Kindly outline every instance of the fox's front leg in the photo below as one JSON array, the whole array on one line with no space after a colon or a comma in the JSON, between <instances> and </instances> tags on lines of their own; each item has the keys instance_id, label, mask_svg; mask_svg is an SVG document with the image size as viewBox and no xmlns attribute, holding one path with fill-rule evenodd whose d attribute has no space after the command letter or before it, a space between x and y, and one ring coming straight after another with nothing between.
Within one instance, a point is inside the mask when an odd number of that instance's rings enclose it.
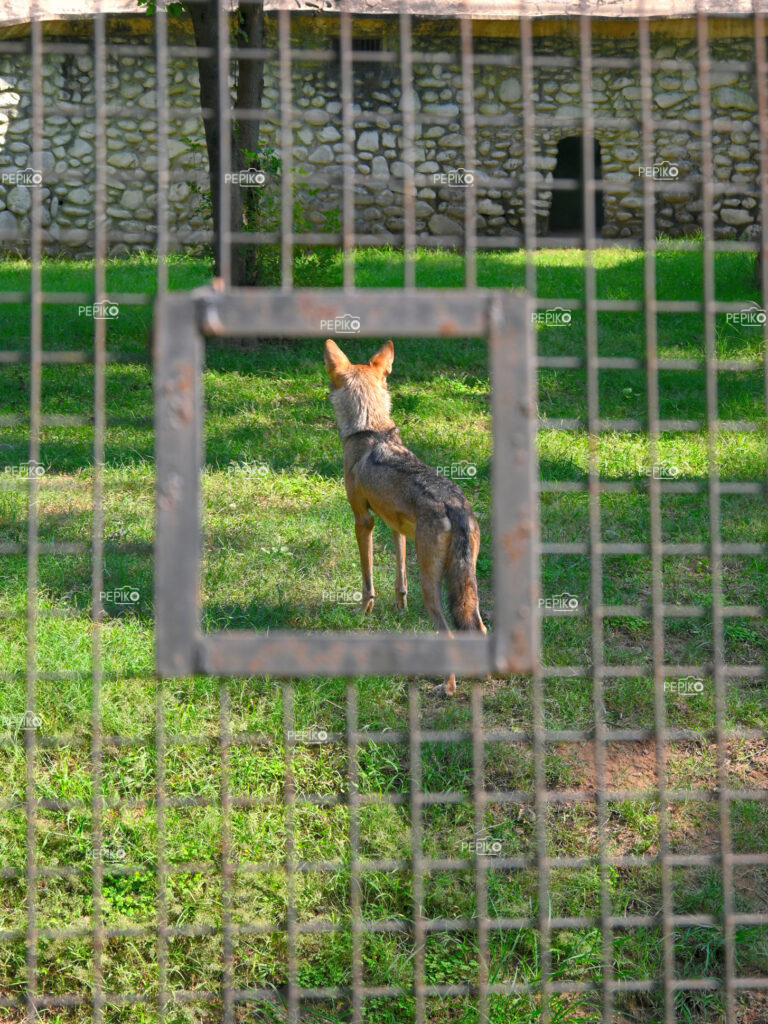
<instances>
[{"instance_id":1,"label":"fox's front leg","mask_svg":"<svg viewBox=\"0 0 768 1024\"><path fill-rule=\"evenodd\" d=\"M407 589L406 566L406 539L405 534L392 530L395 551L396 565L396 579L395 583L396 601L398 608L405 610L407 607Z\"/></svg>"},{"instance_id":2,"label":"fox's front leg","mask_svg":"<svg viewBox=\"0 0 768 1024\"><path fill-rule=\"evenodd\" d=\"M373 538L374 517L368 509L364 512L355 512L355 531L359 550L362 574L362 613L366 614L372 611L374 605L375 593L372 576Z\"/></svg>"}]
</instances>

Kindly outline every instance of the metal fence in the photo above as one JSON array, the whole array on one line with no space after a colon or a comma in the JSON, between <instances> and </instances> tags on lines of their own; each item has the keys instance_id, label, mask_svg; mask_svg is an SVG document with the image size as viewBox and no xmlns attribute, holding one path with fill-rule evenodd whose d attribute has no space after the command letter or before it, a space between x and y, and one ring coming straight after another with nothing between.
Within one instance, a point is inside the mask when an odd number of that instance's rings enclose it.
<instances>
[{"instance_id":1,"label":"metal fence","mask_svg":"<svg viewBox=\"0 0 768 1024\"><path fill-rule=\"evenodd\" d=\"M233 232L172 234L168 224L169 122L175 114L167 84L170 58L218 55L220 107L203 113L229 134L233 120L268 120L272 111L232 109L226 71L234 57L226 8L219 7L219 46L209 51L169 43L167 13L156 10L154 48L108 42L106 14L94 14L92 39L74 43L47 39L41 18L33 15L27 35L2 39L2 51L29 60L31 168L43 167L44 116L84 117L93 123L93 289L79 294L44 289L41 261L45 243L41 189L30 187L28 234L4 239L30 251L30 287L2 292L4 309L29 305L29 347L7 336L0 356L5 373L29 363L29 408L3 416L2 427L27 438L30 468L22 482L6 473L3 490L27 492L25 536L2 538L2 555L26 558L24 669L4 669L6 680L27 679L22 728L7 729L3 750L24 749L24 790L2 801L5 817L25 816L26 861L1 865L4 883L24 882L25 922L0 932L5 947L21 942L25 952L24 976L1 982L4 1020L117 1020L140 1003L154 1016L130 1019L173 1021L187 1004L206 1004L209 1020L309 1020L314 1006L334 1006L332 1019L373 1020L404 988L366 983L363 945L368 934L404 935L410 940L412 1020L514 1021L512 998L528 993L542 1022L583 1019L562 997L585 996L601 1021L716 1019L682 1014L685 993L720 993L720 1020L748 1023L768 1016L768 962L744 975L738 965L738 930L766 928L765 852L733 849L732 805L750 803L758 847L768 792L760 782L737 788L729 771L734 744L766 739L759 704L764 658L742 663L727 658L725 626L732 619L753 620L765 654L765 609L757 603L726 603L723 575L728 560L766 556L765 541L724 541L722 502L729 495L751 496L764 513L765 478L720 479L720 443L731 434L764 430L764 422L722 416L717 385L723 373L757 373L767 396L768 362L720 357L717 318L743 313L743 302L717 300L715 269L720 252L762 252L759 289L768 298L768 154L765 14L757 8L738 23L754 40L754 55L744 62L712 62L709 11L691 11L697 52L686 72L697 77L703 289L699 296L658 297L657 178L642 178L642 236L621 241L643 253L643 291L622 299L601 297L595 254L616 241L597 237L597 198L626 184L597 176L593 141L605 127L623 129L639 148L642 167L654 167L657 130L689 128L654 105L653 76L667 64L652 54L652 21L637 11L635 52L628 56L595 55L592 10L573 21L578 52L561 56L536 52L537 19L519 18L519 40L505 52L484 53L475 46L476 22L458 17L454 51L420 51L413 41L414 14L402 6L395 49L353 49L355 14L346 3L333 22L340 44L305 50L291 39L293 13L286 7L271 14L276 43L238 51L237 57L273 63L280 83L280 227L274 231L238 232L240 243L279 245L281 285L251 292L231 288ZM497 436L493 478L496 617L489 641L424 638L201 635L199 599L199 381L203 334L307 337L317 309L339 311L353 300L367 312L371 335L433 334L490 337ZM136 359L108 345L108 319L94 319L92 350L46 345L46 319L59 304L148 305L153 296L107 292L107 185L121 177L108 165L107 120L136 114L107 104L107 58L140 56L157 62L157 208L145 241L158 249L156 314L157 544L155 552L159 669L172 674L325 676L440 671L452 665L468 675L518 670L505 685L531 689L531 720L515 729L487 727L483 677L472 682L470 728L426 729L420 684L408 683L408 719L400 733L361 729L357 683L348 684L345 714L346 787L324 797L296 792L293 683L283 682L283 734L268 739L285 750L281 791L273 803L285 810L285 857L244 862L233 853L232 816L236 808L266 806L263 797L233 796L230 782L232 754L265 738L230 730L230 682L220 680L220 794L172 797L165 786L168 757L187 738L169 732L161 681L151 735L109 735L103 729L105 555L116 542L105 539L104 492L111 422L106 413L110 367ZM421 295L416 286L417 249L443 240L417 233L415 141L422 126L440 120L414 103L414 64L453 65L459 70L464 167L480 188L518 188L524 197L523 232L497 237L478 231L476 190L462 190L465 287ZM41 812L91 810L94 854L104 846L103 814L130 805L102 789L105 749L150 744L155 752L155 824L157 901L151 925L112 929L103 920L105 876L131 874L131 864L43 864L37 837ZM584 480L540 480L541 495L587 494L587 533L578 543L537 535L534 497L525 490L533 460L526 353L536 331L528 313L555 309L584 313L585 349L577 355L538 355L530 371L585 372L587 418L539 419L538 429L587 433L588 463ZM399 73L401 108L381 116L402 135L402 232L392 240L405 250L402 320L390 324L392 294L355 290L355 248L383 240L355 229L356 132L374 117L354 108L356 68L390 63ZM340 232L297 231L293 222L293 126L302 115L293 102L294 65L308 60L340 63L342 167ZM606 530L604 496L635 493L637 481L601 477L598 447L602 434L648 431L650 467L658 465L664 433L704 431L706 454L702 480L669 478L650 470L647 481L648 539L616 542ZM36 644L42 617L68 612L43 606L41 559L90 556L92 620L87 673L41 671ZM42 465L47 431L92 425L91 541L89 545L41 538L40 491L57 484L33 469ZM301 860L295 840L295 817L301 806L323 801L348 807L348 919L299 920L295 896L298 875L339 869L339 863ZM429 858L424 849L426 809L469 801L479 836L489 813L533 812L534 839L530 853L504 857L477 846L471 858ZM538 645L539 618L562 620L562 610L534 597L539 561L574 556L589 559L590 599L572 614L589 617L590 643L582 662L563 665ZM759 118L759 188L717 178L712 137L744 126L712 113L712 75L725 70L752 75ZM504 116L475 110L474 77L486 67L501 67L520 80L523 172L508 179L490 180L478 168L477 131L503 123ZM189 804L221 808L221 856L214 864L171 859L166 840L168 813ZM360 809L377 803L408 807L412 855L400 862L364 857L360 837ZM90 679L92 718L83 734L47 735L39 716L39 685ZM79 743L90 747L91 805L41 792L37 773L41 755ZM221 921L212 925L169 924L170 880L197 870L221 878ZM350 934L349 981L338 985L299 985L300 937L340 931ZM221 984L216 990L178 988L168 957L174 939L208 935L221 936ZM270 933L286 937L286 985L237 986L235 945L239 936ZM44 60L64 49L93 57L93 102L49 107L42 88ZM285 880L287 914L279 926L236 921L235 879L240 873L276 872ZM152 992L110 989L102 966L111 940L154 940L158 971ZM167 256L175 247L215 240L221 286L188 297L169 293ZM539 293L535 253L549 242L585 248L583 299ZM48 879L82 877L91 885L91 921L64 927L39 925L40 888ZM88 989L52 994L38 964L41 944L89 939ZM423 745L467 743L472 750L470 793L426 791L422 775ZM447 983L430 978L424 954L430 935L476 934L476 980ZM408 796L360 789L360 751L378 741L401 746L408 754ZM93 403L76 415L43 412L45 367L93 365ZM617 804L641 807L649 800L657 810L656 852L617 856L611 848L608 823ZM339 244L343 253L343 290L294 290L294 246ZM597 117L592 94L596 66L640 73L639 117ZM602 955L586 980L559 980L553 972L553 941L558 932L599 929ZM371 916L361 894L367 872L406 870L413 894L411 919ZM691 678L710 681L715 725L705 730L669 726L669 681ZM582 175L553 181L537 172L537 134L545 127L580 132ZM525 249L525 296L501 295L478 287L478 252L518 246ZM715 240L713 207L717 195L752 195L761 210L762 241ZM474 914L428 916L424 888L431 872L473 870ZM593 722L590 728L550 727L545 710L552 685L582 678L592 682ZM596 808L596 854L578 857L552 846L549 826L558 809L583 805ZM547 67L572 67L579 76L579 118L540 114L533 73ZM551 909L552 875L591 867L599 873L598 911L561 917ZM647 402L644 417L608 417L601 412L601 374L637 370L646 375ZM705 373L705 419L662 418L660 373ZM611 603L604 593L605 561L640 555L650 558L650 591L642 603ZM652 680L653 725L609 723L605 692L619 680ZM532 981L492 974L490 945L496 937L535 933L539 972ZM664 540L664 500L702 494L709 515L706 543ZM537 236L541 193L583 194L583 228L570 239ZM711 743L715 765L709 787L685 788L670 781L667 758L676 742ZM489 878L536 874L537 907L528 917L495 916L488 907ZM677 853L674 824L679 808L704 803L717 807L718 832L711 850ZM579 790L549 785L548 756L556 744L579 750L594 743L594 785ZM676 913L675 880L687 867L715 870L723 909ZM610 885L616 872L658 869L658 905L615 914ZM606 638L619 619L651 621L647 664L617 664L606 653ZM696 359L660 355L659 318L672 313L698 318L704 353ZM660 971L616 970L616 938L647 929L661 930ZM609 758L618 745L651 751L657 778L652 786L620 788L611 785ZM694 605L665 581L664 559L695 556L708 564L710 600ZM606 355L599 344L605 315L642 315L643 357ZM491 786L486 769L504 746L532 752L533 786L517 791ZM721 955L694 977L681 973L677 956L681 933L696 927L721 934ZM706 621L712 634L699 661L680 664L667 630L676 618ZM222 222L228 225L231 190L221 189ZM229 149L223 146L220 179L231 172ZM462 997L465 1016L438 1001ZM651 994L656 1003L627 1002Z\"/></svg>"}]
</instances>

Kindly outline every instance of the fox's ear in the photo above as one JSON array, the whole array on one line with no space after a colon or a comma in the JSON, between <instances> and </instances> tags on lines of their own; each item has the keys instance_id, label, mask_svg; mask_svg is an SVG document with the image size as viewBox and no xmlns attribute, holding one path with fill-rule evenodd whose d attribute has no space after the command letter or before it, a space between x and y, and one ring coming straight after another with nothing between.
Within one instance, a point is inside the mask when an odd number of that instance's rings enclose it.
<instances>
[{"instance_id":1,"label":"fox's ear","mask_svg":"<svg viewBox=\"0 0 768 1024\"><path fill-rule=\"evenodd\" d=\"M391 371L394 358L394 348L392 340L387 340L378 351L369 361L369 365L378 370L383 376L387 376Z\"/></svg>"},{"instance_id":2,"label":"fox's ear","mask_svg":"<svg viewBox=\"0 0 768 1024\"><path fill-rule=\"evenodd\" d=\"M350 362L343 352L332 339L327 339L325 345L324 356L325 366L330 377L335 386L339 386L343 375L350 366Z\"/></svg>"}]
</instances>

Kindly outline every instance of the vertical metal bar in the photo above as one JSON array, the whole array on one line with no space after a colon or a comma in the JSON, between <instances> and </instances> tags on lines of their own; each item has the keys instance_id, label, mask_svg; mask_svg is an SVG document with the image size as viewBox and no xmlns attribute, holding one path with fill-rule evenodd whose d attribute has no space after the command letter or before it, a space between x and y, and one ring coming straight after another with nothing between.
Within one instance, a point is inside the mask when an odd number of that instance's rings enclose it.
<instances>
[{"instance_id":1,"label":"vertical metal bar","mask_svg":"<svg viewBox=\"0 0 768 1024\"><path fill-rule=\"evenodd\" d=\"M523 154L524 216L523 224L525 253L525 287L527 295L535 299L537 292L536 264L534 255L536 248L536 214L535 210L536 196L535 138L534 73L532 34L532 23L530 18L524 16L520 21L520 38ZM535 306L531 303L532 310Z\"/></svg>"},{"instance_id":2,"label":"vertical metal bar","mask_svg":"<svg viewBox=\"0 0 768 1024\"><path fill-rule=\"evenodd\" d=\"M462 108L464 128L464 166L467 171L475 173L476 143L474 96L474 69L472 23L468 9L467 0L463 0L460 21L461 63L463 104ZM476 213L476 177L472 185L464 189L465 209L465 288L472 288L476 287L476 256L477 236Z\"/></svg>"},{"instance_id":3,"label":"vertical metal bar","mask_svg":"<svg viewBox=\"0 0 768 1024\"><path fill-rule=\"evenodd\" d=\"M471 713L473 777L473 801L475 844L475 886L478 957L478 996L477 1017L479 1024L486 1024L490 1021L488 985L489 971L488 871L484 852L481 857L477 851L477 842L485 833L486 793L484 779L484 749L483 696L484 680L474 680L472 684L472 698Z\"/></svg>"},{"instance_id":4,"label":"vertical metal bar","mask_svg":"<svg viewBox=\"0 0 768 1024\"><path fill-rule=\"evenodd\" d=\"M757 257L760 268L759 286L762 299L761 305L764 310L768 301L768 62L766 58L766 17L759 0L753 0L754 19L753 24L754 34L757 100L758 108L758 124L760 128L758 135L760 195L759 199L760 219L760 247ZM764 370L764 398L766 417L768 417L768 322L763 326L764 340L763 348ZM766 473L768 478L768 452L766 452Z\"/></svg>"},{"instance_id":5,"label":"vertical metal bar","mask_svg":"<svg viewBox=\"0 0 768 1024\"><path fill-rule=\"evenodd\" d=\"M726 687L724 660L722 600L722 550L720 524L720 486L718 462L718 391L716 337L714 258L714 164L712 148L712 118L710 84L710 59L708 37L708 19L700 0L697 4L697 34L700 92L702 150L702 199L704 312L707 427L708 489L710 528L710 572L712 596L713 670L715 696L715 726L717 745L719 826L722 879L725 1001L725 1024L736 1024L736 1006L734 980L736 976L734 927L733 923L734 901L731 857L730 808L728 793Z\"/></svg>"},{"instance_id":6,"label":"vertical metal bar","mask_svg":"<svg viewBox=\"0 0 768 1024\"><path fill-rule=\"evenodd\" d=\"M546 700L545 682L540 667L536 664L531 681L531 699L534 772L535 837L537 875L538 925L540 948L541 997L541 1024L551 1024L551 1000L549 987L551 971L551 935L549 905L549 865L547 853L547 830L549 807L546 797L546 750L544 709ZM536 237L536 185L535 152L534 62L531 18L523 17L520 22L520 40L523 141L525 271L526 295L533 301L537 295L537 283L535 259ZM524 327L530 333L532 349L535 353L535 333L532 328L530 315L535 303L528 301ZM536 619L536 633L540 628L540 612L535 600L532 604L532 613ZM535 365L531 370L534 375L534 384L537 390Z\"/></svg>"},{"instance_id":7,"label":"vertical metal bar","mask_svg":"<svg viewBox=\"0 0 768 1024\"><path fill-rule=\"evenodd\" d=\"M543 674L538 666L532 675L531 694L532 729L534 764L534 789L537 892L537 915L539 938L539 962L541 981L541 1007L540 1024L552 1024L551 991L551 963L550 867L547 849L547 836L549 813L549 804L547 800L545 719L546 693Z\"/></svg>"},{"instance_id":8,"label":"vertical metal bar","mask_svg":"<svg viewBox=\"0 0 768 1024\"><path fill-rule=\"evenodd\" d=\"M281 160L281 284L282 290L290 290L293 286L293 132L291 44L290 29L290 11L281 8L278 13L280 94L281 122L280 144Z\"/></svg>"},{"instance_id":9,"label":"vertical metal bar","mask_svg":"<svg viewBox=\"0 0 768 1024\"><path fill-rule=\"evenodd\" d=\"M91 743L93 884L92 889L93 990L92 995L93 1023L102 1024L104 999L102 959L104 943L102 916L103 865L101 856L103 799L102 792L102 766L103 754L100 697L103 671L101 645L101 636L103 576L104 488L106 369L106 319L96 318L94 322L94 456L91 546L92 578L92 735ZM105 84L106 66L105 43L105 15L99 11L94 17L94 127L95 131L94 146L95 180L94 197L95 217L94 240L94 290L97 305L106 300L106 272L105 263L107 247L106 198L106 107Z\"/></svg>"},{"instance_id":10,"label":"vertical metal bar","mask_svg":"<svg viewBox=\"0 0 768 1024\"><path fill-rule=\"evenodd\" d=\"M591 18L582 14L580 21L581 96L583 129L582 142L583 198L585 259L584 274L586 318L587 392L589 444L588 484L589 496L591 632L593 677L593 710L595 718L595 748L598 851L600 870L600 906L603 1016L606 1021L613 1020L613 942L610 924L611 906L609 851L607 828L609 810L606 798L606 735L604 688L604 646L603 619L597 612L602 603L602 557L599 550L601 539L599 437L599 374L597 362L599 352L596 301L596 272L594 264L595 238L595 166L594 151L595 127L592 88L592 47Z\"/></svg>"},{"instance_id":11,"label":"vertical metal bar","mask_svg":"<svg viewBox=\"0 0 768 1024\"><path fill-rule=\"evenodd\" d=\"M607 859L608 855L607 826L608 810L605 794L605 770L606 766L604 689L604 650L603 621L596 611L602 604L602 558L599 552L601 536L599 444L599 410L598 331L596 307L596 276L594 264L595 236L595 205L594 116L592 92L591 20L583 15L580 19L580 62L581 68L583 205L585 258L584 274L586 317L587 386L589 446L589 492L591 629L593 676L593 711L595 720L596 795L600 873L600 910L602 953L602 995L604 1020L611 1020L613 1015L612 964L612 935L609 923L611 912Z\"/></svg>"},{"instance_id":12,"label":"vertical metal bar","mask_svg":"<svg viewBox=\"0 0 768 1024\"><path fill-rule=\"evenodd\" d=\"M219 725L220 743L221 857L222 892L222 1024L234 1024L235 1010L233 985L234 961L234 950L232 913L233 907L232 891L234 867L232 860L232 838L230 768L231 735L230 730L230 689L227 680L221 680Z\"/></svg>"},{"instance_id":13,"label":"vertical metal bar","mask_svg":"<svg viewBox=\"0 0 768 1024\"><path fill-rule=\"evenodd\" d=\"M415 150L414 143L415 133L412 34L412 17L407 7L407 0L401 0L399 19L399 30L401 73L402 155L404 169L403 191L404 213L404 287L412 290L415 286L415 257L416 241L415 218Z\"/></svg>"},{"instance_id":14,"label":"vertical metal bar","mask_svg":"<svg viewBox=\"0 0 768 1024\"><path fill-rule=\"evenodd\" d=\"M283 709L284 777L284 799L286 852L285 863L286 885L286 927L288 962L287 966L288 1024L299 1024L300 1014L300 998L298 988L298 936L296 894L296 877L297 867L294 812L295 808L295 782L293 774L294 692L292 684L284 683L282 689Z\"/></svg>"},{"instance_id":15,"label":"vertical metal bar","mask_svg":"<svg viewBox=\"0 0 768 1024\"><path fill-rule=\"evenodd\" d=\"M357 683L350 683L347 687L346 715L347 719L348 798L350 845L350 901L352 956L351 972L352 984L352 1011L351 1024L363 1024L364 1005L362 997L363 969L362 894L360 860L361 856L359 772L358 743L358 718Z\"/></svg>"},{"instance_id":16,"label":"vertical metal bar","mask_svg":"<svg viewBox=\"0 0 768 1024\"><path fill-rule=\"evenodd\" d=\"M425 973L425 948L426 934L424 916L423 831L423 808L420 713L418 683L409 680L409 756L411 847L413 906L413 970L414 1024L426 1024Z\"/></svg>"},{"instance_id":17,"label":"vertical metal bar","mask_svg":"<svg viewBox=\"0 0 768 1024\"><path fill-rule=\"evenodd\" d=\"M35 777L36 753L35 728L26 728L24 732L25 748L26 879L26 932L25 936L26 990L25 1024L32 1024L39 1018L36 1004L38 981L36 889L37 879L36 818L37 808ZM41 269L42 247L42 207L38 189L32 188L30 255L30 388L29 463L40 463L42 362L42 292ZM36 654L39 551L39 527L38 478L34 472L28 475L27 542L26 661L26 723L34 721L37 684ZM42 167L43 92L42 83L43 42L41 14L37 0L33 0L30 26L32 109L32 157L35 170Z\"/></svg>"},{"instance_id":18,"label":"vertical metal bar","mask_svg":"<svg viewBox=\"0 0 768 1024\"><path fill-rule=\"evenodd\" d=\"M340 40L342 127L342 172L343 176L342 215L342 232L343 280L344 288L350 290L354 287L355 272L354 266L355 216L354 193L356 140L355 135L353 106L354 98L352 57L352 32L351 17L348 10L348 1L344 0L340 15Z\"/></svg>"},{"instance_id":19,"label":"vertical metal bar","mask_svg":"<svg viewBox=\"0 0 768 1024\"><path fill-rule=\"evenodd\" d=\"M166 773L165 685L162 679L156 677L155 736L156 775L155 782L155 823L157 838L157 896L156 951L158 967L157 1016L158 1024L165 1024L168 999L168 880L166 810L167 804ZM155 9L157 124L157 256L157 294L163 301L168 289L167 253L168 249L168 192L170 185L168 154L168 109L169 105L167 16L164 4L157 4ZM155 573L159 571L155 562Z\"/></svg>"},{"instance_id":20,"label":"vertical metal bar","mask_svg":"<svg viewBox=\"0 0 768 1024\"><path fill-rule=\"evenodd\" d=\"M157 134L157 185L156 189L157 259L156 284L158 294L164 294L168 288L168 193L170 185L170 178L168 156L168 110L169 106L167 13L164 4L158 4L155 9L155 70L157 103L156 112Z\"/></svg>"},{"instance_id":21,"label":"vertical metal bar","mask_svg":"<svg viewBox=\"0 0 768 1024\"><path fill-rule=\"evenodd\" d=\"M168 982L168 874L166 812L167 807L166 762L165 682L161 679L156 679L155 737L156 761L155 816L157 835L157 929L156 942L158 970L157 1019L159 1024L165 1024L167 1005L169 1001Z\"/></svg>"},{"instance_id":22,"label":"vertical metal bar","mask_svg":"<svg viewBox=\"0 0 768 1024\"><path fill-rule=\"evenodd\" d=\"M230 42L230 9L228 4L222 3L218 4L217 36L218 108L220 151L219 156L219 209L221 218L219 243L219 274L227 286L232 284L232 274L231 199L228 182L232 167L232 146L233 130L232 99L229 86L230 62L231 51Z\"/></svg>"},{"instance_id":23,"label":"vertical metal bar","mask_svg":"<svg viewBox=\"0 0 768 1024\"><path fill-rule=\"evenodd\" d=\"M493 438L492 473L493 509L494 606L496 610L494 636L494 657L498 671L528 671L538 644L537 620L533 612L539 597L538 564L535 549L538 537L537 495L532 453L535 449L536 411L535 364L528 302L501 292L493 292L489 304L489 344ZM521 604L521 578L528 590Z\"/></svg>"},{"instance_id":24,"label":"vertical metal bar","mask_svg":"<svg viewBox=\"0 0 768 1024\"><path fill-rule=\"evenodd\" d=\"M669 806L667 795L667 765L666 712L664 682L664 641L662 529L659 480L652 470L649 475L649 495L652 595L652 658L657 785L659 796L659 860L661 868L663 951L663 991L664 1019L667 1024L675 1024L675 956L674 929L672 924L673 896L670 867ZM644 278L644 321L646 345L647 398L650 466L654 466L658 460L659 420L658 346L655 267L655 203L654 180L646 174L643 185ZM652 57L649 18L641 17L638 23L641 101L643 166L650 167L655 163L655 143L653 123Z\"/></svg>"},{"instance_id":25,"label":"vertical metal bar","mask_svg":"<svg viewBox=\"0 0 768 1024\"><path fill-rule=\"evenodd\" d=\"M198 480L202 461L202 400L201 387L203 347L193 302L176 301L170 296L160 296L155 308L154 351L155 460L156 470L156 521L154 551L154 604L157 618L156 635L156 666L163 675L182 675L194 672L196 664L189 642L190 635L199 635L201 524ZM191 549L197 557L188 557Z\"/></svg>"}]
</instances>

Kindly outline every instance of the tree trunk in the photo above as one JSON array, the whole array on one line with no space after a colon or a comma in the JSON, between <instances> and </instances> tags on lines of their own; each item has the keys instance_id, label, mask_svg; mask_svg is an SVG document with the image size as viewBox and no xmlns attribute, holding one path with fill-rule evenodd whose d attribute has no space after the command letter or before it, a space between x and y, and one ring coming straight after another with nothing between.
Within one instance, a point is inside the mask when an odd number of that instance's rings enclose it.
<instances>
[{"instance_id":1,"label":"tree trunk","mask_svg":"<svg viewBox=\"0 0 768 1024\"><path fill-rule=\"evenodd\" d=\"M204 2L190 4L187 9L193 24L196 46L215 49L214 56L198 58L201 109L210 109L214 115L204 120L212 205L216 277L221 275L222 196L224 187L229 190L230 209L229 230L235 232L243 231L244 213L243 189L224 183L221 178L220 149L222 142L230 146L232 172L240 171L247 166L242 150L257 151L260 122L248 120L232 124L233 131L227 140L222 140L219 117L218 16L218 0L204 0ZM260 107L263 93L263 61L243 59L238 63L237 107L252 109ZM259 47L263 45L264 23L263 0L242 0L237 11L238 46ZM240 286L252 283L247 249L243 246L231 246L231 284ZM228 94L224 102L231 108L231 100Z\"/></svg>"}]
</instances>

